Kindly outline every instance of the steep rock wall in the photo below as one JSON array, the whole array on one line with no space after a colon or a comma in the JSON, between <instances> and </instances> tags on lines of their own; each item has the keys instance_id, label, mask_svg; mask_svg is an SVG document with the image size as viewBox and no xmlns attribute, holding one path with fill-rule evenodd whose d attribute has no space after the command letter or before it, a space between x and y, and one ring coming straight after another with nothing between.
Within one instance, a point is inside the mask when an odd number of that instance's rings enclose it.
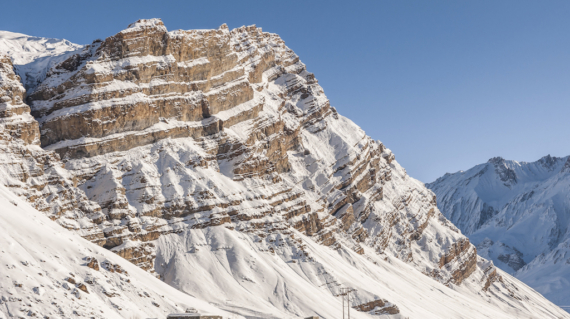
<instances>
[{"instance_id":1,"label":"steep rock wall","mask_svg":"<svg viewBox=\"0 0 570 319\"><path fill-rule=\"evenodd\" d=\"M414 256L412 244L418 243L426 226L441 219L431 195L418 186L401 188L402 180L409 179L404 173L399 181L391 182L393 155L382 144L372 140L353 124L336 113L315 78L276 34L262 33L260 28L244 27L229 31L225 25L216 30L167 31L162 22L144 20L101 42L96 42L50 71L49 77L27 98L41 126L42 145L68 159L66 165L90 200L97 202L107 218L95 220L106 238L100 243L148 269L152 269L153 243L160 235L189 228L222 225L258 235L295 229L310 235L326 246L341 248L341 237L351 249L364 254L362 244L371 245L380 253L389 253L409 262L419 259L422 266L435 269L437 264L421 255ZM441 276L458 284L473 271L473 267L464 267L463 276L453 275L459 271L456 264L438 270ZM393 198L384 198L385 183L391 184ZM192 137L190 140L157 142L163 138ZM444 243L438 254L450 256ZM385 220L386 208L393 220ZM453 225L442 223L452 231Z\"/></svg>"},{"instance_id":2,"label":"steep rock wall","mask_svg":"<svg viewBox=\"0 0 570 319\"><path fill-rule=\"evenodd\" d=\"M77 188L77 184L72 175L66 170L58 155L53 152L43 150L38 146L40 136L38 123L30 114L30 107L23 102L26 91L14 71L10 57L0 57L0 123L0 178L2 183L8 187L15 193L25 198L39 210L45 212L50 218L55 219L64 227L78 231L81 235L90 240L97 242L103 237L103 232L93 224L92 220L103 218L99 205L88 200L84 192Z\"/></svg>"}]
</instances>

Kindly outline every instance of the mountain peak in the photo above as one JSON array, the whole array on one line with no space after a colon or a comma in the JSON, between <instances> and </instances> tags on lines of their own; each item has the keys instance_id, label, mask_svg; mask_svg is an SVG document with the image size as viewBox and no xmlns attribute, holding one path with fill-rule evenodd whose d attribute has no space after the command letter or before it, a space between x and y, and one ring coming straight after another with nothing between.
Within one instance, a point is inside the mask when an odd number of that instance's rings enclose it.
<instances>
[{"instance_id":1,"label":"mountain peak","mask_svg":"<svg viewBox=\"0 0 570 319\"><path fill-rule=\"evenodd\" d=\"M499 156L488 159L488 163L489 163L497 165L504 164L506 160L503 158Z\"/></svg>"},{"instance_id":2,"label":"mountain peak","mask_svg":"<svg viewBox=\"0 0 570 319\"><path fill-rule=\"evenodd\" d=\"M549 154L539 159L539 163L541 163L543 167L544 167L550 170L554 168L554 167L558 162L562 158L554 157L553 157Z\"/></svg>"},{"instance_id":3,"label":"mountain peak","mask_svg":"<svg viewBox=\"0 0 570 319\"><path fill-rule=\"evenodd\" d=\"M228 25L225 23L224 23L218 28L221 30L229 30Z\"/></svg>"},{"instance_id":4,"label":"mountain peak","mask_svg":"<svg viewBox=\"0 0 570 319\"><path fill-rule=\"evenodd\" d=\"M30 89L34 87L45 78L47 72L50 68L64 60L72 53L84 47L64 39L58 39L30 36L23 34L4 31L0 31L0 54L8 55L12 61L16 72L21 78L22 83L26 89Z\"/></svg>"},{"instance_id":5,"label":"mountain peak","mask_svg":"<svg viewBox=\"0 0 570 319\"><path fill-rule=\"evenodd\" d=\"M153 18L151 19L140 19L135 22L128 25L127 29L126 29L121 32L125 32L140 31L144 29L149 29L149 28L162 30L166 32L167 30L164 24L160 18Z\"/></svg>"},{"instance_id":6,"label":"mountain peak","mask_svg":"<svg viewBox=\"0 0 570 319\"><path fill-rule=\"evenodd\" d=\"M505 186L510 187L512 184L517 182L517 176L515 171L507 165L507 162L510 162L501 157L493 157L487 162L493 164L495 168L495 171Z\"/></svg>"},{"instance_id":7,"label":"mountain peak","mask_svg":"<svg viewBox=\"0 0 570 319\"><path fill-rule=\"evenodd\" d=\"M566 161L561 171L562 172L570 172L570 156L569 156Z\"/></svg>"}]
</instances>

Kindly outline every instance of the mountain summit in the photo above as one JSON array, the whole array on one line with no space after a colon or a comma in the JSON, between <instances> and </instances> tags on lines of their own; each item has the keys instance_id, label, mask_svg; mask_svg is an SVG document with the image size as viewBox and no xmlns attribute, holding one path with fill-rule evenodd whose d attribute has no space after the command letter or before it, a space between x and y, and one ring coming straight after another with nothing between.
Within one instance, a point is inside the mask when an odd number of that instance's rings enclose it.
<instances>
[{"instance_id":1,"label":"mountain summit","mask_svg":"<svg viewBox=\"0 0 570 319\"><path fill-rule=\"evenodd\" d=\"M350 301L354 318L384 317L389 318L570 318L568 314L476 253L478 249L438 211L434 194L420 182L408 176L387 147L367 136L357 125L339 114L331 105L315 77L279 36L252 25L231 30L225 25L213 30L168 31L160 19L138 21L115 35L70 52L66 59L38 73L46 75L26 93L13 69L10 55L2 60L1 88L2 108L0 173L3 184L67 230L115 253L180 290L224 310L251 318L340 317L341 288L353 288ZM129 317L128 309L115 309L122 317Z\"/></svg>"}]
</instances>

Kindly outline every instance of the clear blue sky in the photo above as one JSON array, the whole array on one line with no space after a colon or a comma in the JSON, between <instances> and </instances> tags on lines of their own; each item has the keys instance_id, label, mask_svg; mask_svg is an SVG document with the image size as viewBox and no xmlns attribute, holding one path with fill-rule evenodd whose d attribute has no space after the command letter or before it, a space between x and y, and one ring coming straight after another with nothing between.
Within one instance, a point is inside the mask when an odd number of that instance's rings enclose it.
<instances>
[{"instance_id":1,"label":"clear blue sky","mask_svg":"<svg viewBox=\"0 0 570 319\"><path fill-rule=\"evenodd\" d=\"M231 28L254 24L270 32L278 33L317 77L333 106L391 149L410 175L428 183L442 174L468 168L496 156L523 161L533 161L547 154L558 156L570 155L570 1L278 1L130 1L18 1L4 2L0 14L0 29L45 37L65 38L73 42L85 44L114 34L140 18L161 17L168 29L216 28L224 22Z\"/></svg>"}]
</instances>

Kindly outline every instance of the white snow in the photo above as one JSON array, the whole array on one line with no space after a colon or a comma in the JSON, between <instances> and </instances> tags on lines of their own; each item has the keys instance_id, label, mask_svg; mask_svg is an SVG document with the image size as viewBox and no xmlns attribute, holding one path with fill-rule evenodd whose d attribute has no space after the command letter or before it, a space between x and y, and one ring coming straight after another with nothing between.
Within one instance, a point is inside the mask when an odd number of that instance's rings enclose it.
<instances>
[{"instance_id":1,"label":"white snow","mask_svg":"<svg viewBox=\"0 0 570 319\"><path fill-rule=\"evenodd\" d=\"M23 34L6 31L0 31L0 54L6 54L11 57L15 68L23 83L27 89L32 88L44 79L48 70L53 66L63 61L72 54L82 49L84 46L72 43L68 40L64 40L30 36Z\"/></svg>"},{"instance_id":2,"label":"white snow","mask_svg":"<svg viewBox=\"0 0 570 319\"><path fill-rule=\"evenodd\" d=\"M190 308L195 308L204 313L236 317L205 302L178 291L146 272L111 252L98 246L59 226L54 222L0 185L0 256L0 318L17 317L84 318L147 318L152 317L165 318L168 313L183 312ZM103 267L104 261L119 265L126 273L110 272ZM100 269L96 271L86 266L86 257L94 257L99 261ZM87 288L88 294L78 288L83 283ZM75 284L68 282L67 278L72 278ZM110 297L104 293L115 295Z\"/></svg>"},{"instance_id":3,"label":"white snow","mask_svg":"<svg viewBox=\"0 0 570 319\"><path fill-rule=\"evenodd\" d=\"M499 267L525 282L558 305L570 305L570 173L566 167L570 157L559 158L547 156L533 163L512 161L496 158L465 171L445 175L433 183L426 185L437 194L439 209L465 233L478 248L479 255L492 260Z\"/></svg>"},{"instance_id":4,"label":"white snow","mask_svg":"<svg viewBox=\"0 0 570 319\"><path fill-rule=\"evenodd\" d=\"M162 31L162 29L165 33L167 30L163 23L161 19L155 18L151 19L141 19L136 22L129 25L127 29L126 29L120 32L124 33L127 32L132 32L141 31L148 28L155 28Z\"/></svg>"},{"instance_id":5,"label":"white snow","mask_svg":"<svg viewBox=\"0 0 570 319\"><path fill-rule=\"evenodd\" d=\"M533 312L539 308L535 302L547 307L544 301L530 299L507 306L493 297L482 297L480 293L461 287L449 288L420 273L410 266L395 258L384 259L370 252L365 257L348 250L336 251L318 244L299 233L294 234L305 244L312 261L304 261L286 244L273 255L260 250L252 238L223 227L212 227L204 230L188 230L179 235L168 235L158 239L159 251L157 262L158 268L164 273L166 282L193 295L202 297L223 309L261 318L287 318L294 314L301 318L314 313L322 318L339 318L341 314L341 300L334 295L340 293L340 287L350 287L358 290L353 305L382 298L399 307L401 315L372 316L366 313L351 311L351 317L358 318L544 318L569 317L561 310L550 313ZM519 293L531 295L533 290L521 284L515 284ZM502 273L506 281L513 282L509 275ZM277 241L286 240L277 236L273 239Z\"/></svg>"}]
</instances>

